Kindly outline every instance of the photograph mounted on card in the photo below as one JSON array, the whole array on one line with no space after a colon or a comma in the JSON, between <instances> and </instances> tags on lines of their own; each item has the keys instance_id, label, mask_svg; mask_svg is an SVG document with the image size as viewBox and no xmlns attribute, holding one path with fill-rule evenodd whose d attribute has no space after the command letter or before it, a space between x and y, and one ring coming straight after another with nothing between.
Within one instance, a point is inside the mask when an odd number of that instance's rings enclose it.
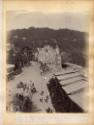
<instances>
[{"instance_id":1,"label":"photograph mounted on card","mask_svg":"<svg viewBox=\"0 0 94 125\"><path fill-rule=\"evenodd\" d=\"M48 115L58 115L62 115L65 113L69 115L69 113L74 113L78 114L79 113L83 114L89 112L89 46L90 24L92 12L92 2L84 1L77 1L71 0L70 2L66 1L43 1L6 1L5 8L5 36L6 58L6 83L6 113L13 113L13 114L17 113L24 114L22 113L34 115L45 113L43 114Z\"/></svg>"}]
</instances>

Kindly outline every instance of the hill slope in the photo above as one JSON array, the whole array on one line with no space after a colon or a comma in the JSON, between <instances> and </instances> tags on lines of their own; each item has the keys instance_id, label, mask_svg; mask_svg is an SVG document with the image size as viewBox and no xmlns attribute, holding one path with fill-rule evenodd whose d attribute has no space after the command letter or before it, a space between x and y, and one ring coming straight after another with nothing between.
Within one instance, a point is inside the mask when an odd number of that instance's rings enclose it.
<instances>
[{"instance_id":1,"label":"hill slope","mask_svg":"<svg viewBox=\"0 0 94 125\"><path fill-rule=\"evenodd\" d=\"M60 29L56 30L47 28L37 28L31 27L27 29L18 29L10 31L9 32L8 42L16 46L15 47L15 48L19 48L20 49L26 46L30 47L32 50L36 50L36 48L40 48L46 45L52 45L50 46L55 47L57 44L59 47L61 52L64 51L70 54L71 54L72 62L73 63L75 63L82 66L85 66L85 59L86 55L84 55L85 48L86 44L86 38L87 34L83 32L77 31L66 29Z\"/></svg>"}]
</instances>

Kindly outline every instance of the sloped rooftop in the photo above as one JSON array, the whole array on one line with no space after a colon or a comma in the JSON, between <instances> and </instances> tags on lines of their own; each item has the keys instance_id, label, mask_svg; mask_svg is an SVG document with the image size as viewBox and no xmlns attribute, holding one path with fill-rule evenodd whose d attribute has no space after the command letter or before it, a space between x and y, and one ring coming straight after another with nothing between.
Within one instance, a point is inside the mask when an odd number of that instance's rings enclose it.
<instances>
[{"instance_id":1,"label":"sloped rooftop","mask_svg":"<svg viewBox=\"0 0 94 125\"><path fill-rule=\"evenodd\" d=\"M55 73L54 76L58 79L60 84L61 84L62 88L66 93L70 99L78 105L85 111L87 110L85 104L84 100L85 101L86 101L85 98L86 98L85 95L85 91L88 87L88 82L87 78L84 73L83 70L84 69L80 66L74 64L68 63L67 62L68 67L62 70L62 72Z\"/></svg>"}]
</instances>

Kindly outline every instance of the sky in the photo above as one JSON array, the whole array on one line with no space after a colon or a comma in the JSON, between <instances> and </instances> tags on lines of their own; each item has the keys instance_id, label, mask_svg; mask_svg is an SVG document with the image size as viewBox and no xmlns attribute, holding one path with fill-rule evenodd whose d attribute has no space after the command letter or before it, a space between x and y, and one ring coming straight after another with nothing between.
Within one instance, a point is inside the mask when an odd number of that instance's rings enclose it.
<instances>
[{"instance_id":1,"label":"sky","mask_svg":"<svg viewBox=\"0 0 94 125\"><path fill-rule=\"evenodd\" d=\"M33 27L46 27L55 29L66 28L80 31L87 32L89 27L89 16L87 14L77 13L66 12L64 13L48 13L38 12L40 11L36 12L26 12L8 11L7 14L7 30L18 29Z\"/></svg>"}]
</instances>

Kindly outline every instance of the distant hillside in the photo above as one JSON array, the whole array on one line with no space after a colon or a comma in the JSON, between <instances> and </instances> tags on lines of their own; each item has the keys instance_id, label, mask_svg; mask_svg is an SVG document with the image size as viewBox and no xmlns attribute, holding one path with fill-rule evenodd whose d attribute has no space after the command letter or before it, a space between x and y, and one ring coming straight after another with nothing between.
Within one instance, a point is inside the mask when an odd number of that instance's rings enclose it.
<instances>
[{"instance_id":1,"label":"distant hillside","mask_svg":"<svg viewBox=\"0 0 94 125\"><path fill-rule=\"evenodd\" d=\"M27 29L19 29L13 30L8 32L9 37L8 38L8 42L16 46L15 47L15 48L19 48L20 49L26 46L30 47L33 51L34 50L38 47L43 47L44 45L48 45L48 44L52 46L53 47L55 47L57 44L59 47L61 52L64 51L70 53L72 57L72 62L80 65L85 66L85 59L86 55L84 55L85 46L86 44L86 40L87 34L83 32L76 31L67 29L60 29L56 30L47 28L37 28L31 27Z\"/></svg>"}]
</instances>

